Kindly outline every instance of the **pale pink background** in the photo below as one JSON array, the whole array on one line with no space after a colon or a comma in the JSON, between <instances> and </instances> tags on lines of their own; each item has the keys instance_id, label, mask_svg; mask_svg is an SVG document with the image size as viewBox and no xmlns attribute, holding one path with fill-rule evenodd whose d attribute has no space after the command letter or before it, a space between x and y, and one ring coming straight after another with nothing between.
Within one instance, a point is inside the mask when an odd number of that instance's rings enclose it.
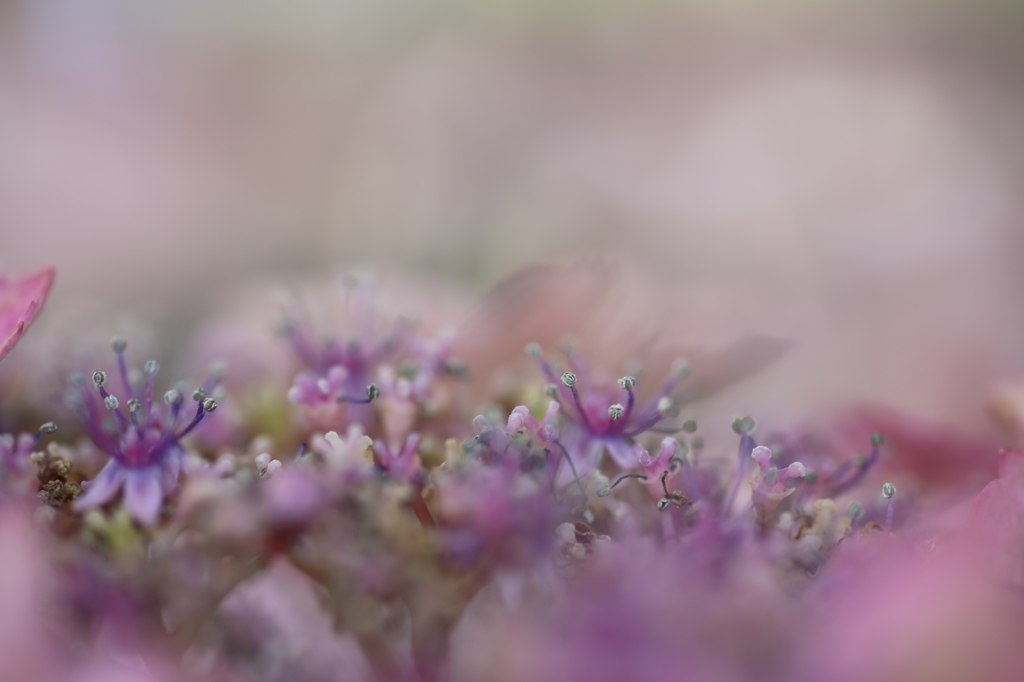
<instances>
[{"instance_id":1,"label":"pale pink background","mask_svg":"<svg viewBox=\"0 0 1024 682\"><path fill-rule=\"evenodd\" d=\"M365 261L396 263L484 287L524 264L608 253L628 260L663 293L703 297L716 325L781 334L797 342L789 357L729 399L741 409L789 411L867 397L982 429L985 399L994 384L1024 376L1022 181L1024 174L1024 25L1014 3L838 2L620 2L280 3L9 0L0 9L0 268L19 271L54 262L60 271L48 317L95 304L151 316L175 329L211 310L218 295L255 277L300 276Z\"/></svg>"}]
</instances>

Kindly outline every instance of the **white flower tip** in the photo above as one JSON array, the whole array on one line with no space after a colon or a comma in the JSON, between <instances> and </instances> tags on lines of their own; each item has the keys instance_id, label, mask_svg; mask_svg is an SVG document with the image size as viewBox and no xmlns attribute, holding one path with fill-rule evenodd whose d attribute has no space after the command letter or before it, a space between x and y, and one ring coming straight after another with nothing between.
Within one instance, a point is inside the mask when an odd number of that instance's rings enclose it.
<instances>
[{"instance_id":1,"label":"white flower tip","mask_svg":"<svg viewBox=\"0 0 1024 682\"><path fill-rule=\"evenodd\" d=\"M344 447L344 443L341 438L336 431L328 431L324 436L324 438L331 447L335 449L340 449Z\"/></svg>"}]
</instances>

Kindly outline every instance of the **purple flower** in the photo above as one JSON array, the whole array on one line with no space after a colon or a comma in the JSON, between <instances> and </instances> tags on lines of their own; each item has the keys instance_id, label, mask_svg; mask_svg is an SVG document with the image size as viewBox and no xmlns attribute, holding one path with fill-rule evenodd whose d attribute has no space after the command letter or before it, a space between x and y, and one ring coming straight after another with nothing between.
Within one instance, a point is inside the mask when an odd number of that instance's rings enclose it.
<instances>
[{"instance_id":1,"label":"purple flower","mask_svg":"<svg viewBox=\"0 0 1024 682\"><path fill-rule=\"evenodd\" d=\"M403 318L388 324L376 315L372 292L352 285L346 286L344 328L340 339L333 333L324 336L318 331L309 314L298 303L284 314L280 328L304 370L297 376L288 396L293 403L310 407L333 407L339 402L365 403L364 394L376 377L378 365L396 359L406 344L412 327L411 322Z\"/></svg>"},{"instance_id":2,"label":"purple flower","mask_svg":"<svg viewBox=\"0 0 1024 682\"><path fill-rule=\"evenodd\" d=\"M561 405L561 412L567 425L563 440L551 440L575 466L577 476L582 477L597 467L605 450L622 469L636 468L639 463L633 449L633 439L646 432L674 433L680 430L681 426L667 426L665 421L672 407L671 396L679 382L689 374L689 366L683 362L678 362L658 393L639 406L634 390L638 381L630 375L617 380L617 390L590 380L586 367L575 352L567 352L570 369L559 376L551 363L544 359L539 348L533 343L527 349L528 354L537 360L543 373L550 383L547 389L549 395ZM561 467L557 482L563 484L572 480L570 468Z\"/></svg>"},{"instance_id":3,"label":"purple flower","mask_svg":"<svg viewBox=\"0 0 1024 682\"><path fill-rule=\"evenodd\" d=\"M421 468L417 453L421 438L418 434L413 433L407 437L402 448L397 450L393 449L380 439L373 443L374 463L384 471L388 476L394 480L412 484L422 486L424 474Z\"/></svg>"},{"instance_id":4,"label":"purple flower","mask_svg":"<svg viewBox=\"0 0 1024 682\"><path fill-rule=\"evenodd\" d=\"M184 451L179 441L191 431L218 405L208 394L217 381L216 375L192 395L197 404L194 415L186 423L181 414L185 397L179 389L172 389L164 395L167 414L153 397L155 376L160 365L152 359L144 364L145 383L133 382L126 365L124 355L126 341L116 337L112 343L117 356L119 374L127 400L123 409L119 399L108 389L106 372L97 371L91 376L95 392L88 387L84 376L77 374L71 378L76 388L69 393L69 399L89 436L111 459L93 480L83 484L84 493L74 503L76 512L92 509L107 503L123 486L125 506L140 523L151 526L158 518L164 496L176 487Z\"/></svg>"}]
</instances>

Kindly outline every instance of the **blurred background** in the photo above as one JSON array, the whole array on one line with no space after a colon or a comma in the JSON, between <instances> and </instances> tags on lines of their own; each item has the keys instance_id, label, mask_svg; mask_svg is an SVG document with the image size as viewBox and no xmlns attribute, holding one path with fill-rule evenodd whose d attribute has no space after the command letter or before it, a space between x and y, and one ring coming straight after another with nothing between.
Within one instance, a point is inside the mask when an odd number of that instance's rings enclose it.
<instances>
[{"instance_id":1,"label":"blurred background","mask_svg":"<svg viewBox=\"0 0 1024 682\"><path fill-rule=\"evenodd\" d=\"M1012 0L801 1L707 0L398 1L122 0L4 0L0 5L0 269L20 272L48 262L58 265L58 282L37 336L64 313L98 306L147 317L164 329L184 330L252 282L313 276L351 265L377 263L446 278L480 292L527 264L612 255L664 299L700 300L710 326L792 339L789 355L729 398L738 410L774 405L781 413L845 401L874 400L980 431L992 428L984 407L995 386L1024 376L1024 193L1024 5Z\"/></svg>"}]
</instances>

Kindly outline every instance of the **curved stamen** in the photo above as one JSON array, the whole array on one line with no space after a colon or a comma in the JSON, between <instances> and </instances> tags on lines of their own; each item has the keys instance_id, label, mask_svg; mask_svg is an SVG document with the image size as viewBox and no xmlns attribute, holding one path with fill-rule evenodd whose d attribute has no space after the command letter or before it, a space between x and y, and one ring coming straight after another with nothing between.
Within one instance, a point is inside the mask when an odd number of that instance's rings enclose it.
<instances>
[{"instance_id":1,"label":"curved stamen","mask_svg":"<svg viewBox=\"0 0 1024 682\"><path fill-rule=\"evenodd\" d=\"M827 496L834 497L843 494L858 485L867 475L870 470L880 457L880 449L884 442L882 435L875 432L871 437L872 448L867 458L848 460L829 476L829 481L836 481ZM844 481L839 481L850 469L855 467L852 475Z\"/></svg>"},{"instance_id":2,"label":"curved stamen","mask_svg":"<svg viewBox=\"0 0 1024 682\"><path fill-rule=\"evenodd\" d=\"M365 398L354 398L346 396L342 396L337 399L337 403L367 404L378 398L381 394L380 388L375 384L370 384L367 388Z\"/></svg>"},{"instance_id":3,"label":"curved stamen","mask_svg":"<svg viewBox=\"0 0 1024 682\"><path fill-rule=\"evenodd\" d=\"M646 475L637 473L629 473L621 476L617 479L609 486L598 491L597 494L600 497L605 497L609 495L614 488L627 479L649 480Z\"/></svg>"}]
</instances>

